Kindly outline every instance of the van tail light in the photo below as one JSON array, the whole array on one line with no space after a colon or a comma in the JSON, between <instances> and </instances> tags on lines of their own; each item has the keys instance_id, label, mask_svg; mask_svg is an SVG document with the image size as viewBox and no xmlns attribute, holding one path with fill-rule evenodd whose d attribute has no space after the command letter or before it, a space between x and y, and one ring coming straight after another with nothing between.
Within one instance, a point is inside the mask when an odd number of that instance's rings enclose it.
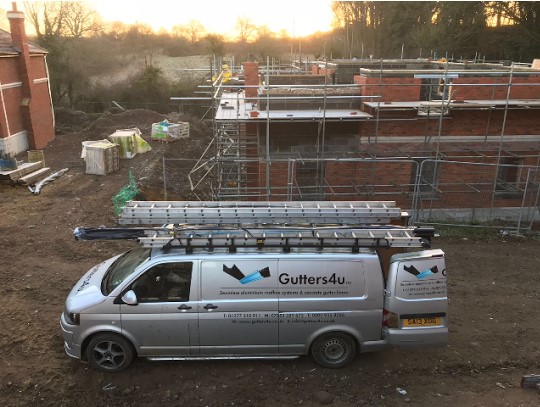
<instances>
[{"instance_id":1,"label":"van tail light","mask_svg":"<svg viewBox=\"0 0 540 407\"><path fill-rule=\"evenodd\" d=\"M383 325L384 327L393 328L398 328L398 315L385 309L383 309Z\"/></svg>"}]
</instances>

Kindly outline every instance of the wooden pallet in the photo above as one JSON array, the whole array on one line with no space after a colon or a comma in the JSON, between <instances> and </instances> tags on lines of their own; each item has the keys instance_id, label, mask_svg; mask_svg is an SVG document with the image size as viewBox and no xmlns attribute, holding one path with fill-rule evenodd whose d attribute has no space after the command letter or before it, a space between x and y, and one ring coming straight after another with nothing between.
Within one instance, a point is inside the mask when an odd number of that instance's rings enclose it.
<instances>
[{"instance_id":1,"label":"wooden pallet","mask_svg":"<svg viewBox=\"0 0 540 407\"><path fill-rule=\"evenodd\" d=\"M17 180L18 185L19 184L26 185L31 185L35 183L42 178L49 172L50 168L48 167L43 167L43 168L22 177Z\"/></svg>"},{"instance_id":2,"label":"wooden pallet","mask_svg":"<svg viewBox=\"0 0 540 407\"><path fill-rule=\"evenodd\" d=\"M4 182L8 182L13 183L17 182L19 179L40 169L44 167L44 163L41 161L37 162L29 163L24 163L20 165L17 169L8 171L0 171L0 180Z\"/></svg>"}]
</instances>

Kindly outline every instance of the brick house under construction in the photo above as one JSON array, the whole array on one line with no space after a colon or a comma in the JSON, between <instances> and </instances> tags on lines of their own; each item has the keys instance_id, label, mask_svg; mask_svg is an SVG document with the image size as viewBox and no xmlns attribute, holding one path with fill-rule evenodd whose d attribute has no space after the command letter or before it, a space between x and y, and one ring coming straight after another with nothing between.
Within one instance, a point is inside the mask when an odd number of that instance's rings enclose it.
<instances>
[{"instance_id":1,"label":"brick house under construction","mask_svg":"<svg viewBox=\"0 0 540 407\"><path fill-rule=\"evenodd\" d=\"M254 62L243 64L243 80L237 87L230 83L223 87L215 117L220 182L217 195L219 199L305 200L396 200L401 207L425 208L428 199L430 208L502 208L522 206L526 185L532 193L537 184L525 185L531 169L538 169L540 157L540 66L522 66L468 62L454 63L424 60L349 61L311 62L308 72L293 75L262 69Z\"/></svg>"},{"instance_id":2,"label":"brick house under construction","mask_svg":"<svg viewBox=\"0 0 540 407\"><path fill-rule=\"evenodd\" d=\"M47 51L35 45L28 43L24 27L24 12L14 10L7 13L10 24L11 34L0 29L0 152L13 155L32 149L42 149L55 138L54 118L46 59Z\"/></svg>"}]
</instances>

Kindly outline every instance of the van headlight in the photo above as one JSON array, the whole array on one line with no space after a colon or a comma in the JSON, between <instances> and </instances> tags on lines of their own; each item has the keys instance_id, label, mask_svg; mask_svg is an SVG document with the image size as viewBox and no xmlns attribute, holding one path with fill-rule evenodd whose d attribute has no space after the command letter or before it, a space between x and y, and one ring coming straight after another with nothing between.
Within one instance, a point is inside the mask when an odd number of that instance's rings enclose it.
<instances>
[{"instance_id":1,"label":"van headlight","mask_svg":"<svg viewBox=\"0 0 540 407\"><path fill-rule=\"evenodd\" d=\"M80 315L79 313L67 312L67 310L64 311L65 318L69 324L70 323L72 325L79 325L80 323Z\"/></svg>"}]
</instances>

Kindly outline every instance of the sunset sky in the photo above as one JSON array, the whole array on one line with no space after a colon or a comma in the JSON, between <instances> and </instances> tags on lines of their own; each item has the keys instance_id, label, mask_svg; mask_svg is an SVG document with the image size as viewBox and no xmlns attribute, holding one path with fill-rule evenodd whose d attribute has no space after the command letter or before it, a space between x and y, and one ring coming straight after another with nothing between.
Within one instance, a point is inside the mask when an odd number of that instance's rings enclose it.
<instances>
[{"instance_id":1,"label":"sunset sky","mask_svg":"<svg viewBox=\"0 0 540 407\"><path fill-rule=\"evenodd\" d=\"M140 22L148 24L158 31L161 27L168 30L175 25L186 24L193 19L200 21L205 27L207 31L235 36L235 24L238 17L245 17L251 20L257 26L266 25L273 31L287 30L291 36L303 36L319 31L327 31L331 29L332 15L330 0L273 0L269 1L253 0L212 1L208 0L179 0L175 1L157 0L150 1L130 0L92 0L87 3L97 11L107 21L120 21L126 23ZM11 9L11 1L0 0L0 8L7 10ZM17 2L19 10L24 10L24 5L22 1Z\"/></svg>"},{"instance_id":2,"label":"sunset sky","mask_svg":"<svg viewBox=\"0 0 540 407\"><path fill-rule=\"evenodd\" d=\"M191 19L199 20L208 31L225 34L234 32L235 21L240 16L249 18L256 25L267 25L273 31L277 32L284 28L292 35L304 35L319 31L329 31L332 18L332 14L329 0L274 0L270 1L248 0L217 1L199 0L167 1L163 0L145 1L128 1L92 0L93 7L108 21L118 20L128 23L132 23L137 21L147 23L157 30L162 27L168 29L177 24L185 24Z\"/></svg>"}]
</instances>

